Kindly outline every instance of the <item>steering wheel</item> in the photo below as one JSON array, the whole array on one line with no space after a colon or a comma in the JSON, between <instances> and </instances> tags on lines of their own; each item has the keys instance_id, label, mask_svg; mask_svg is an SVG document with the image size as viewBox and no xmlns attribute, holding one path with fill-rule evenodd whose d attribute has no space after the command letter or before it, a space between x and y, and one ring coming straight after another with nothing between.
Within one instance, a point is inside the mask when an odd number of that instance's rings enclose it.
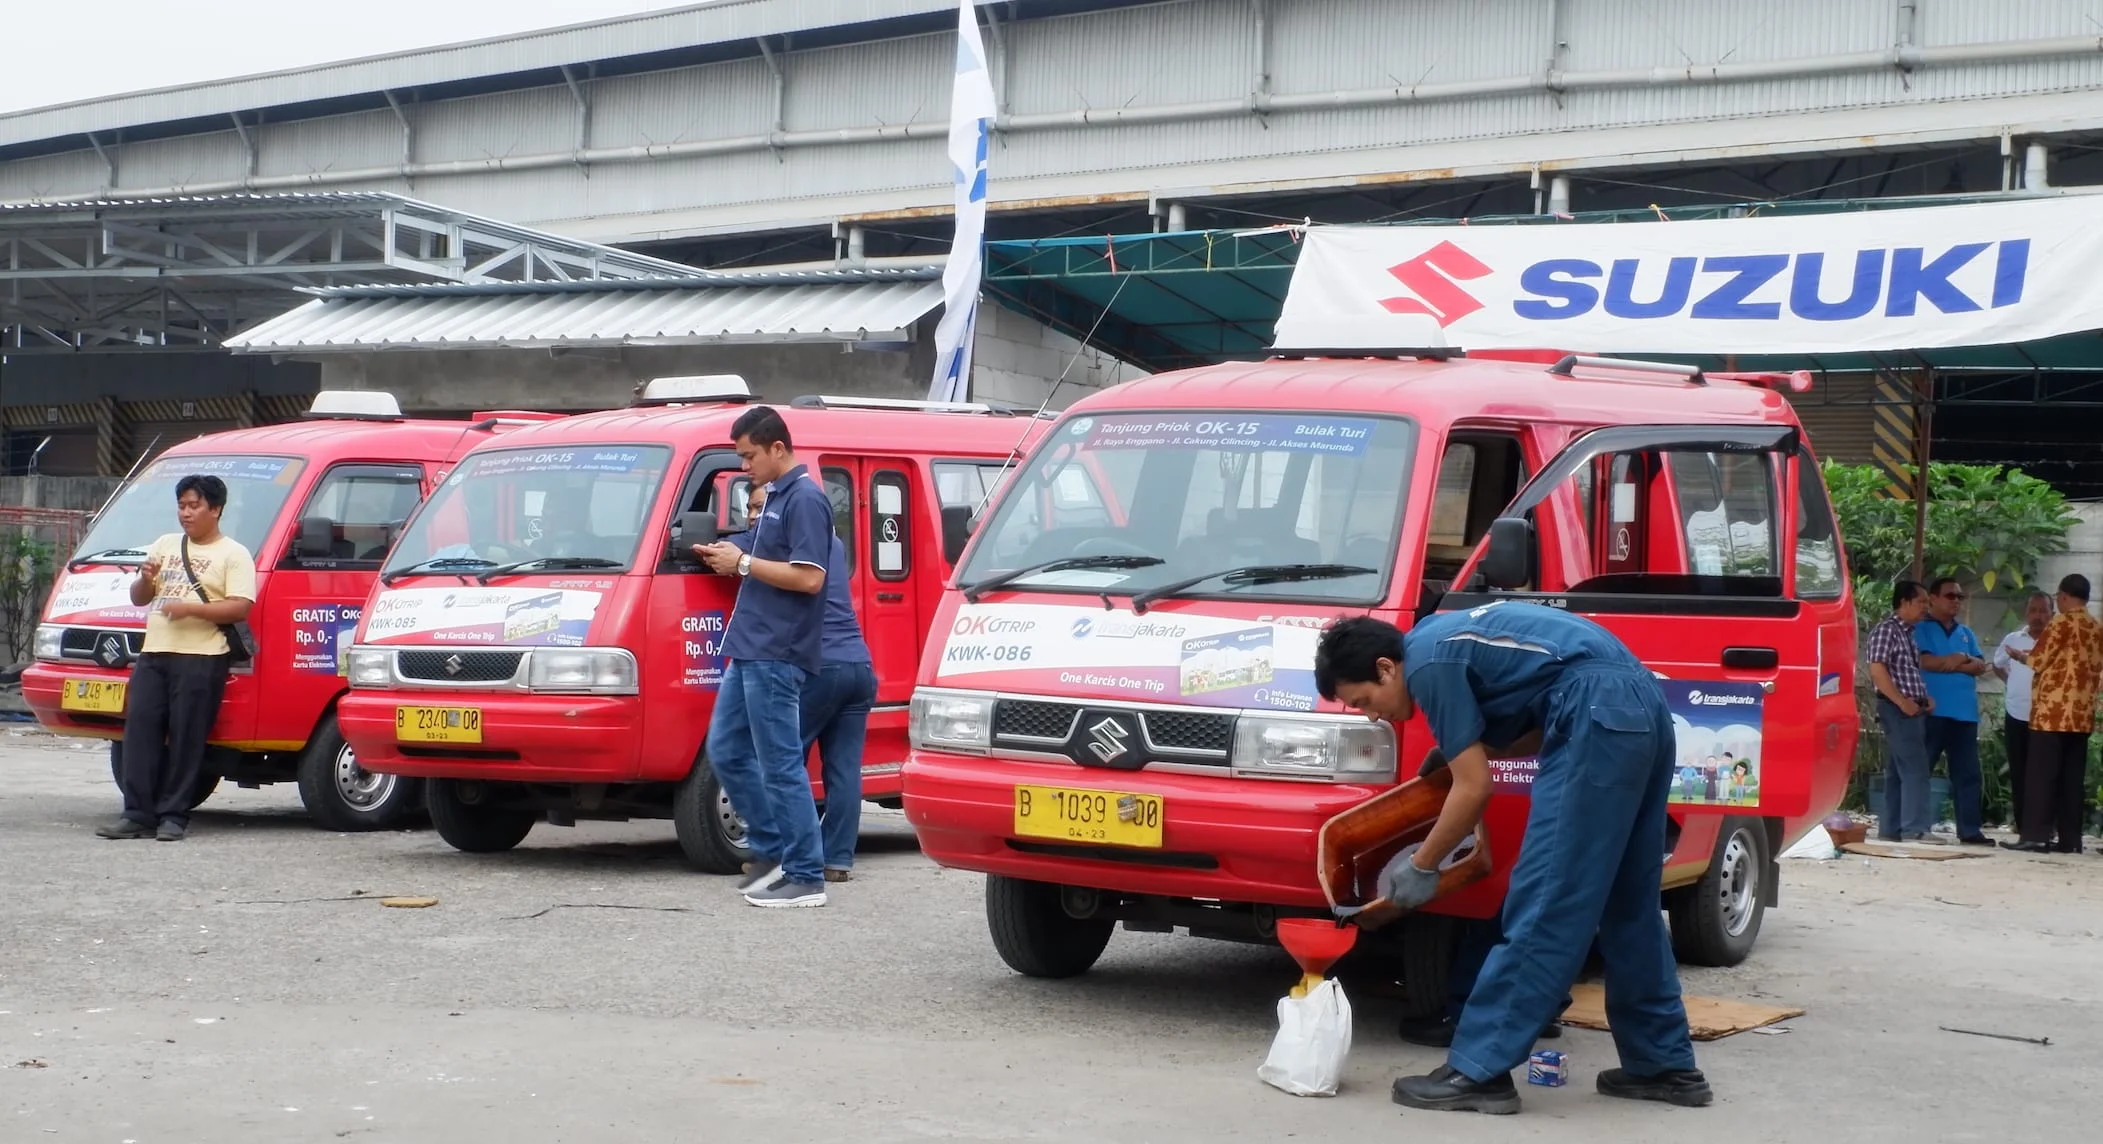
<instances>
[{"instance_id":1,"label":"steering wheel","mask_svg":"<svg viewBox=\"0 0 2103 1144\"><path fill-rule=\"evenodd\" d=\"M1095 537L1078 543L1074 549L1074 556L1123 556L1152 557L1156 554L1117 538L1113 537Z\"/></svg>"}]
</instances>

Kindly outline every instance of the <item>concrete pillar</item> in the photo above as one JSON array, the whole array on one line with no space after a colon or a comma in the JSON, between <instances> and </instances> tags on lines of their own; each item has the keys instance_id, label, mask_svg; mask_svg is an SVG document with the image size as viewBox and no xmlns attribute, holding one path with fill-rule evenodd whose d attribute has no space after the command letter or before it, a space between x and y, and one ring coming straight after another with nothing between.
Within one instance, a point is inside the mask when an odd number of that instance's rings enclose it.
<instances>
[{"instance_id":1,"label":"concrete pillar","mask_svg":"<svg viewBox=\"0 0 2103 1144\"><path fill-rule=\"evenodd\" d=\"M863 227L857 225L849 227L847 234L847 261L850 266L862 266L865 262L865 231Z\"/></svg>"},{"instance_id":2,"label":"concrete pillar","mask_svg":"<svg viewBox=\"0 0 2103 1144\"><path fill-rule=\"evenodd\" d=\"M1167 221L1167 230L1171 232L1181 232L1187 230L1187 218L1185 204L1173 203L1168 206Z\"/></svg>"},{"instance_id":3,"label":"concrete pillar","mask_svg":"<svg viewBox=\"0 0 2103 1144\"><path fill-rule=\"evenodd\" d=\"M2041 190L2049 188L2049 154L2047 146L2043 143L2033 142L2026 146L2024 164L2024 178L2023 182L2025 190Z\"/></svg>"},{"instance_id":4,"label":"concrete pillar","mask_svg":"<svg viewBox=\"0 0 2103 1144\"><path fill-rule=\"evenodd\" d=\"M1547 213L1557 215L1570 213L1570 195L1571 189L1569 176L1557 175L1550 180L1548 195Z\"/></svg>"}]
</instances>

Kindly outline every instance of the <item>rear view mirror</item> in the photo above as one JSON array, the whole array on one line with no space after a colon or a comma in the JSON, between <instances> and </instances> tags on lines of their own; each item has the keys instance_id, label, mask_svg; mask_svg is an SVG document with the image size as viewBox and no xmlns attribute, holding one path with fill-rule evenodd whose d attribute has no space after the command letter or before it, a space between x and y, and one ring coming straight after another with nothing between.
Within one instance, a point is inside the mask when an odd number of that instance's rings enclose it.
<instances>
[{"instance_id":1,"label":"rear view mirror","mask_svg":"<svg viewBox=\"0 0 2103 1144\"><path fill-rule=\"evenodd\" d=\"M1490 586L1502 590L1521 590L1531 583L1532 526L1523 517L1498 517L1491 524L1480 566L1481 574Z\"/></svg>"},{"instance_id":2,"label":"rear view mirror","mask_svg":"<svg viewBox=\"0 0 2103 1144\"><path fill-rule=\"evenodd\" d=\"M953 566L958 562L975 528L976 521L969 506L945 506L941 511L941 523L942 541L945 561Z\"/></svg>"},{"instance_id":3,"label":"rear view mirror","mask_svg":"<svg viewBox=\"0 0 2103 1144\"><path fill-rule=\"evenodd\" d=\"M675 520L668 544L668 555L675 559L692 557L691 546L715 543L718 538L718 526L714 514L706 512L687 512L679 515Z\"/></svg>"},{"instance_id":4,"label":"rear view mirror","mask_svg":"<svg viewBox=\"0 0 2103 1144\"><path fill-rule=\"evenodd\" d=\"M294 556L303 559L328 559L333 556L335 525L333 520L323 517L303 517L299 522L299 532L294 549Z\"/></svg>"}]
</instances>

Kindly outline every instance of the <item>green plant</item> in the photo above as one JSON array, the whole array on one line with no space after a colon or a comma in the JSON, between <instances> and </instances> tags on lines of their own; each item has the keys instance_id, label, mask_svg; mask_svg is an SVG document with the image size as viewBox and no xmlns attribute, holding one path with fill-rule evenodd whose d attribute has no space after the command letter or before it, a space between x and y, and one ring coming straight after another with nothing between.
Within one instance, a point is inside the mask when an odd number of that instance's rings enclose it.
<instances>
[{"instance_id":1,"label":"green plant","mask_svg":"<svg viewBox=\"0 0 2103 1144\"><path fill-rule=\"evenodd\" d=\"M23 532L0 533L0 651L9 665L27 659L46 593L51 588L56 566L55 546Z\"/></svg>"},{"instance_id":2,"label":"green plant","mask_svg":"<svg viewBox=\"0 0 2103 1144\"><path fill-rule=\"evenodd\" d=\"M2030 583L2042 558L2065 551L2067 533L2076 521L2061 493L2045 481L2003 466L1936 463L1929 466L1929 498L1923 549L1923 570L1928 579L1950 575L1994 592L1998 587L2023 588ZM1911 573L1917 509L1914 503L1880 496L1888 481L1877 467L1826 462L1823 469L1865 615L1881 615L1889 599L1866 585L1886 584Z\"/></svg>"}]
</instances>

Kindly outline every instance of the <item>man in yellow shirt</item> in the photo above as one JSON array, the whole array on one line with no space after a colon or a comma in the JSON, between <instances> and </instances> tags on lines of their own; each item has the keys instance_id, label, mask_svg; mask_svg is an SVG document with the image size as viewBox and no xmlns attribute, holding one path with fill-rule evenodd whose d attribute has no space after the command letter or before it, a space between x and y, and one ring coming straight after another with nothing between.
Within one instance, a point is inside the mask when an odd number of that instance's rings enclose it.
<instances>
[{"instance_id":1,"label":"man in yellow shirt","mask_svg":"<svg viewBox=\"0 0 2103 1144\"><path fill-rule=\"evenodd\" d=\"M200 783L208 737L223 695L232 655L225 629L246 620L255 595L255 566L249 551L219 530L228 490L219 477L190 475L176 486L180 532L160 536L150 547L129 592L134 605L150 607L145 637L129 683L120 785L124 803L123 818L96 831L103 838L179 841L186 837L192 793Z\"/></svg>"}]
</instances>

